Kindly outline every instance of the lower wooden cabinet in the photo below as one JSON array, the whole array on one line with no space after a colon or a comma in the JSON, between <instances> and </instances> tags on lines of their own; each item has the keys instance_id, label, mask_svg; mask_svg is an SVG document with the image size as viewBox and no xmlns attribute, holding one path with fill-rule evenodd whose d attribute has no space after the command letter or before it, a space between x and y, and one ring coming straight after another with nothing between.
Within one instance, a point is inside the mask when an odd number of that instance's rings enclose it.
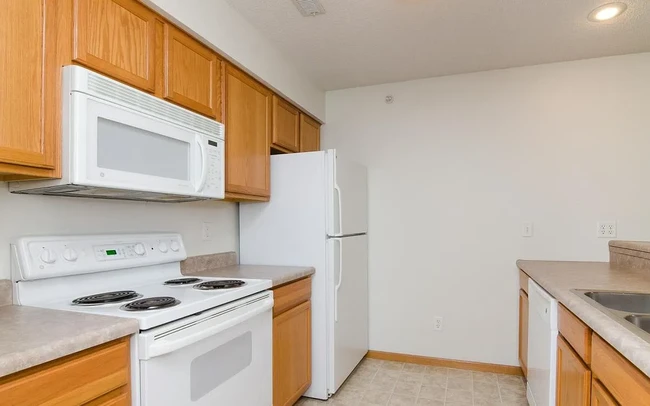
<instances>
[{"instance_id":1,"label":"lower wooden cabinet","mask_svg":"<svg viewBox=\"0 0 650 406\"><path fill-rule=\"evenodd\" d=\"M591 372L562 336L558 334L557 343L557 395L556 406L590 406L591 377Z\"/></svg>"},{"instance_id":2,"label":"lower wooden cabinet","mask_svg":"<svg viewBox=\"0 0 650 406\"><path fill-rule=\"evenodd\" d=\"M305 392L311 384L311 277L274 289L273 350L273 406L286 406L293 405Z\"/></svg>"},{"instance_id":3,"label":"lower wooden cabinet","mask_svg":"<svg viewBox=\"0 0 650 406\"><path fill-rule=\"evenodd\" d=\"M129 339L124 338L102 345L4 377L0 379L0 402L3 406L52 405L119 406L127 406L131 404L130 378L130 362Z\"/></svg>"},{"instance_id":4,"label":"lower wooden cabinet","mask_svg":"<svg viewBox=\"0 0 650 406\"><path fill-rule=\"evenodd\" d=\"M519 338L518 357L524 376L527 376L528 340L528 315L529 305L528 296L524 290L520 288L519 295Z\"/></svg>"},{"instance_id":5,"label":"lower wooden cabinet","mask_svg":"<svg viewBox=\"0 0 650 406\"><path fill-rule=\"evenodd\" d=\"M600 382L594 379L593 378L592 383L591 393L592 391L591 400L591 406L618 406L618 404Z\"/></svg>"}]
</instances>

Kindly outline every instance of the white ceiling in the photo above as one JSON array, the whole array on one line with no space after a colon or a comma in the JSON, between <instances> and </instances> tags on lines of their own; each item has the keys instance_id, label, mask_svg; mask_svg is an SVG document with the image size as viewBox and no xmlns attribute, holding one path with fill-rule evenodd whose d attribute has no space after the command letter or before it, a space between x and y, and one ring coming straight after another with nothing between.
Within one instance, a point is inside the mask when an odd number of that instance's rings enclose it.
<instances>
[{"instance_id":1,"label":"white ceiling","mask_svg":"<svg viewBox=\"0 0 650 406\"><path fill-rule=\"evenodd\" d=\"M593 8L612 0L321 0L327 14L315 17L303 17L290 0L225 0L271 40L287 58L308 75L323 89L328 90L495 69L650 51L650 2L646 0L625 0L629 9L615 20L602 23L588 22L587 16Z\"/></svg>"}]
</instances>

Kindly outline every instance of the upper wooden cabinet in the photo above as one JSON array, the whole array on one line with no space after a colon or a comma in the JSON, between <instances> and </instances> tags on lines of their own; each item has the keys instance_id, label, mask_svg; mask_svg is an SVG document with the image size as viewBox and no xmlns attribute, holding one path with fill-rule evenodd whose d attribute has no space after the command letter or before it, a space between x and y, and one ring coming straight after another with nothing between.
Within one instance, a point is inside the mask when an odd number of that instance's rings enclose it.
<instances>
[{"instance_id":1,"label":"upper wooden cabinet","mask_svg":"<svg viewBox=\"0 0 650 406\"><path fill-rule=\"evenodd\" d=\"M0 66L0 180L11 180L60 176L61 90L61 66L70 63L71 51L71 35L72 3L58 0L5 0L0 8L0 48L3 54Z\"/></svg>"},{"instance_id":2,"label":"upper wooden cabinet","mask_svg":"<svg viewBox=\"0 0 650 406\"><path fill-rule=\"evenodd\" d=\"M213 51L203 45L199 42L170 24L165 24L164 29L164 97L169 100L193 110L221 121L221 78L222 62Z\"/></svg>"},{"instance_id":3,"label":"upper wooden cabinet","mask_svg":"<svg viewBox=\"0 0 650 406\"><path fill-rule=\"evenodd\" d=\"M298 109L278 96L273 95L273 121L272 146L281 149L287 150L287 152L298 152L300 149L300 136L299 132L300 124L300 113Z\"/></svg>"},{"instance_id":4,"label":"upper wooden cabinet","mask_svg":"<svg viewBox=\"0 0 650 406\"><path fill-rule=\"evenodd\" d=\"M320 151L320 124L305 114L300 112L300 152Z\"/></svg>"},{"instance_id":5,"label":"upper wooden cabinet","mask_svg":"<svg viewBox=\"0 0 650 406\"><path fill-rule=\"evenodd\" d=\"M226 131L226 179L225 183L226 197L233 200L267 200L270 195L270 142L272 115L272 95L271 91L243 72L228 63L225 72L225 87L226 115L225 119Z\"/></svg>"},{"instance_id":6,"label":"upper wooden cabinet","mask_svg":"<svg viewBox=\"0 0 650 406\"><path fill-rule=\"evenodd\" d=\"M155 84L155 30L156 14L135 0L74 0L74 44L73 57L74 61L144 90L153 92Z\"/></svg>"}]
</instances>

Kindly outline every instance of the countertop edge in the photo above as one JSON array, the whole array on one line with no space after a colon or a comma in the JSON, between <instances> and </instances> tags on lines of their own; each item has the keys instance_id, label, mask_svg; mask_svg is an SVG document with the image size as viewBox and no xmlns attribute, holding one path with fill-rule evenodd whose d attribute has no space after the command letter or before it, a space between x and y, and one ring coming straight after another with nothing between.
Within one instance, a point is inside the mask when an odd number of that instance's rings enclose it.
<instances>
[{"instance_id":1,"label":"countertop edge","mask_svg":"<svg viewBox=\"0 0 650 406\"><path fill-rule=\"evenodd\" d=\"M266 279L272 281L272 289L313 275L316 271L314 267L306 266L286 266L244 265L234 265L201 270L193 272L188 270L183 273L186 275L199 276L226 277L248 279Z\"/></svg>"},{"instance_id":2,"label":"countertop edge","mask_svg":"<svg viewBox=\"0 0 650 406\"><path fill-rule=\"evenodd\" d=\"M31 349L23 351L4 354L0 355L0 377L4 377L52 361L63 358L69 355L95 347L123 337L129 336L139 331L139 326L138 321L134 319L124 318L113 325L104 327L90 332L82 333L78 335L71 334L70 338L59 339Z\"/></svg>"},{"instance_id":3,"label":"countertop edge","mask_svg":"<svg viewBox=\"0 0 650 406\"><path fill-rule=\"evenodd\" d=\"M580 298L572 292L564 292L562 288L555 288L552 283L537 275L533 276L526 269L526 262L539 262L535 261L517 260L517 267L530 278L537 283L595 332L646 375L650 378L650 344L626 328L610 316ZM602 264L603 263L585 261L584 263ZM639 356L639 352L644 352L643 356Z\"/></svg>"}]
</instances>

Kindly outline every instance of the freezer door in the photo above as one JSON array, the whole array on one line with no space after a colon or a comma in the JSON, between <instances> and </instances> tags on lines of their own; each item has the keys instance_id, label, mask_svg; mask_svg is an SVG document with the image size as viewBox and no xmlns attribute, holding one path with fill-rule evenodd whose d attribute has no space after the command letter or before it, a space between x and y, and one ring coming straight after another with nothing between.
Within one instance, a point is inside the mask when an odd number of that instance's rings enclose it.
<instances>
[{"instance_id":1,"label":"freezer door","mask_svg":"<svg viewBox=\"0 0 650 406\"><path fill-rule=\"evenodd\" d=\"M368 208L367 185L367 171L365 167L359 164L337 159L335 150L327 151L332 184L330 196L330 205L332 209L329 216L328 235L337 236L364 233L368 232Z\"/></svg>"},{"instance_id":2,"label":"freezer door","mask_svg":"<svg viewBox=\"0 0 650 406\"><path fill-rule=\"evenodd\" d=\"M369 344L368 333L368 243L366 234L351 237L335 238L328 240L332 268L331 285L331 311L329 319L330 330L330 366L329 389L331 393L335 393L349 375L367 353Z\"/></svg>"}]
</instances>

